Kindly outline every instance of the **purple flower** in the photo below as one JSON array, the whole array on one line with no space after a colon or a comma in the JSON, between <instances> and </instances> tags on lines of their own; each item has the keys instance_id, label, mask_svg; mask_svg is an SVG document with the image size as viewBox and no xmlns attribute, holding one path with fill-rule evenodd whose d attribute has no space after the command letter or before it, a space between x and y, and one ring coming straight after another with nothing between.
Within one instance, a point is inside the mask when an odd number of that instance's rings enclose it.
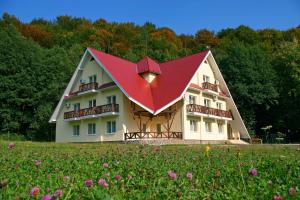
<instances>
[{"instance_id":1,"label":"purple flower","mask_svg":"<svg viewBox=\"0 0 300 200\"><path fill-rule=\"evenodd\" d=\"M291 187L291 189L290 187L288 191L291 196L295 196L297 191L296 190L295 188Z\"/></svg>"},{"instance_id":2,"label":"purple flower","mask_svg":"<svg viewBox=\"0 0 300 200\"><path fill-rule=\"evenodd\" d=\"M283 200L283 198L279 195L275 195L274 197L273 195L273 200Z\"/></svg>"},{"instance_id":3,"label":"purple flower","mask_svg":"<svg viewBox=\"0 0 300 200\"><path fill-rule=\"evenodd\" d=\"M44 196L40 199L43 200L52 200L52 196L47 194L47 195Z\"/></svg>"},{"instance_id":4,"label":"purple flower","mask_svg":"<svg viewBox=\"0 0 300 200\"><path fill-rule=\"evenodd\" d=\"M128 177L128 180L131 180L133 177L130 175L128 175L127 179Z\"/></svg>"},{"instance_id":5,"label":"purple flower","mask_svg":"<svg viewBox=\"0 0 300 200\"><path fill-rule=\"evenodd\" d=\"M257 176L257 169L256 168L252 168L249 170L249 174L253 176Z\"/></svg>"},{"instance_id":6,"label":"purple flower","mask_svg":"<svg viewBox=\"0 0 300 200\"><path fill-rule=\"evenodd\" d=\"M168 175L172 180L176 180L177 176L175 172L171 170L169 172L168 170Z\"/></svg>"},{"instance_id":7,"label":"purple flower","mask_svg":"<svg viewBox=\"0 0 300 200\"><path fill-rule=\"evenodd\" d=\"M104 168L108 168L109 166L109 164L108 163L104 163L103 166Z\"/></svg>"},{"instance_id":8,"label":"purple flower","mask_svg":"<svg viewBox=\"0 0 300 200\"><path fill-rule=\"evenodd\" d=\"M109 185L108 184L105 179L101 178L100 180L99 178L98 185L105 187L103 188L108 188Z\"/></svg>"},{"instance_id":9,"label":"purple flower","mask_svg":"<svg viewBox=\"0 0 300 200\"><path fill-rule=\"evenodd\" d=\"M41 161L37 160L34 161L35 165L35 166L39 167L41 165Z\"/></svg>"},{"instance_id":10,"label":"purple flower","mask_svg":"<svg viewBox=\"0 0 300 200\"><path fill-rule=\"evenodd\" d=\"M35 197L39 194L40 190L40 188L38 187L34 187L30 190L30 194L29 192L30 196Z\"/></svg>"},{"instance_id":11,"label":"purple flower","mask_svg":"<svg viewBox=\"0 0 300 200\"><path fill-rule=\"evenodd\" d=\"M15 145L14 143L9 143L8 145L8 149L13 149Z\"/></svg>"},{"instance_id":12,"label":"purple flower","mask_svg":"<svg viewBox=\"0 0 300 200\"><path fill-rule=\"evenodd\" d=\"M119 181L123 178L119 175L118 175L114 177L116 178L115 179L118 181Z\"/></svg>"},{"instance_id":13,"label":"purple flower","mask_svg":"<svg viewBox=\"0 0 300 200\"><path fill-rule=\"evenodd\" d=\"M63 195L63 191L61 189L57 189L54 193L53 195L55 198L60 197Z\"/></svg>"},{"instance_id":14,"label":"purple flower","mask_svg":"<svg viewBox=\"0 0 300 200\"><path fill-rule=\"evenodd\" d=\"M186 175L189 180L193 180L192 179L193 176L191 172L188 172Z\"/></svg>"},{"instance_id":15,"label":"purple flower","mask_svg":"<svg viewBox=\"0 0 300 200\"><path fill-rule=\"evenodd\" d=\"M86 179L88 180L84 180L86 181L84 182L86 187L92 187L93 183L94 182L90 179Z\"/></svg>"}]
</instances>

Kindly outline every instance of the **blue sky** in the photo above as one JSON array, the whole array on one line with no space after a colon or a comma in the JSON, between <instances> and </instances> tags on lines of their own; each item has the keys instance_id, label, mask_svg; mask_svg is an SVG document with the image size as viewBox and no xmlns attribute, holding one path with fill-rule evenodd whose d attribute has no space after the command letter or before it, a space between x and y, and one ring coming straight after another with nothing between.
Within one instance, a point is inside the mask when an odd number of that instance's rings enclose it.
<instances>
[{"instance_id":1,"label":"blue sky","mask_svg":"<svg viewBox=\"0 0 300 200\"><path fill-rule=\"evenodd\" d=\"M274 28L283 30L300 25L300 1L296 0L214 0L126 0L108 0L104 1L98 0L0 0L0 14L7 12L16 16L23 22L29 22L35 18L41 18L54 20L56 16L63 15L69 15L79 17L84 17L93 20L100 18L104 18L110 22L114 21L119 22L132 22L141 25L148 21L153 23L160 27L166 26L171 28L177 33L194 34L197 30L205 28L214 31L218 31L224 28L234 28L242 24L255 29L270 28Z\"/></svg>"}]
</instances>

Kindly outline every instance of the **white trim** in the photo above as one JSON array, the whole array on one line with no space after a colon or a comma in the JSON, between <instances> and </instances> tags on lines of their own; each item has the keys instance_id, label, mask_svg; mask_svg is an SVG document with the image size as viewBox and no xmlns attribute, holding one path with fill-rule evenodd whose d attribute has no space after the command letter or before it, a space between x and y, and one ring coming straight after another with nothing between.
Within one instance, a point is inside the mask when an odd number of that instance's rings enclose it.
<instances>
[{"instance_id":1,"label":"white trim","mask_svg":"<svg viewBox=\"0 0 300 200\"><path fill-rule=\"evenodd\" d=\"M74 83L76 79L78 72L81 68L85 59L86 59L87 53L88 51L86 50L77 67L75 71L72 76L71 80L69 81L68 85L60 99L60 100L55 109L50 119L49 120L50 123L55 123L59 114L61 108L63 104L64 98L67 94L68 96Z\"/></svg>"}]
</instances>

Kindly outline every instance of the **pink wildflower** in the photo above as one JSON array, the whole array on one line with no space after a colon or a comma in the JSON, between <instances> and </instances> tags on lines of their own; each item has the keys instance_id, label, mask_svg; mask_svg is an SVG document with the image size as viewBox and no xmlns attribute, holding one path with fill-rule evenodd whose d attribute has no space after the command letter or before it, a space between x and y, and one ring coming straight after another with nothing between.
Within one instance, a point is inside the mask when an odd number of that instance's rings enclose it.
<instances>
[{"instance_id":1,"label":"pink wildflower","mask_svg":"<svg viewBox=\"0 0 300 200\"><path fill-rule=\"evenodd\" d=\"M52 200L52 196L47 194L48 195L43 196L41 200Z\"/></svg>"},{"instance_id":2,"label":"pink wildflower","mask_svg":"<svg viewBox=\"0 0 300 200\"><path fill-rule=\"evenodd\" d=\"M123 178L119 175L118 175L114 177L116 178L115 179L118 181L119 181Z\"/></svg>"},{"instance_id":3,"label":"pink wildflower","mask_svg":"<svg viewBox=\"0 0 300 200\"><path fill-rule=\"evenodd\" d=\"M169 172L168 170L168 175L172 180L176 180L177 176L176 173L171 170Z\"/></svg>"},{"instance_id":4,"label":"pink wildflower","mask_svg":"<svg viewBox=\"0 0 300 200\"><path fill-rule=\"evenodd\" d=\"M92 187L93 183L94 182L90 179L86 179L88 180L84 180L86 181L84 182L86 187Z\"/></svg>"},{"instance_id":5,"label":"pink wildflower","mask_svg":"<svg viewBox=\"0 0 300 200\"><path fill-rule=\"evenodd\" d=\"M191 172L188 172L186 175L189 180L193 180L192 179L193 176Z\"/></svg>"},{"instance_id":6,"label":"pink wildflower","mask_svg":"<svg viewBox=\"0 0 300 200\"><path fill-rule=\"evenodd\" d=\"M14 143L9 143L8 145L8 149L13 149L15 145Z\"/></svg>"},{"instance_id":7,"label":"pink wildflower","mask_svg":"<svg viewBox=\"0 0 300 200\"><path fill-rule=\"evenodd\" d=\"M275 195L274 197L273 195L273 200L283 200L283 198L279 195Z\"/></svg>"},{"instance_id":8,"label":"pink wildflower","mask_svg":"<svg viewBox=\"0 0 300 200\"><path fill-rule=\"evenodd\" d=\"M35 166L39 167L41 165L41 161L37 160L34 161L35 165Z\"/></svg>"},{"instance_id":9,"label":"pink wildflower","mask_svg":"<svg viewBox=\"0 0 300 200\"><path fill-rule=\"evenodd\" d=\"M40 188L38 187L34 187L30 190L30 194L29 192L30 196L35 197L39 194L40 190Z\"/></svg>"},{"instance_id":10,"label":"pink wildflower","mask_svg":"<svg viewBox=\"0 0 300 200\"><path fill-rule=\"evenodd\" d=\"M109 164L108 163L104 163L103 166L104 168L108 168L109 166Z\"/></svg>"},{"instance_id":11,"label":"pink wildflower","mask_svg":"<svg viewBox=\"0 0 300 200\"><path fill-rule=\"evenodd\" d=\"M128 180L131 180L133 177L130 175L128 175L127 179L128 177Z\"/></svg>"},{"instance_id":12,"label":"pink wildflower","mask_svg":"<svg viewBox=\"0 0 300 200\"><path fill-rule=\"evenodd\" d=\"M63 195L63 191L60 189L59 189L55 191L53 195L55 198L60 197Z\"/></svg>"},{"instance_id":13,"label":"pink wildflower","mask_svg":"<svg viewBox=\"0 0 300 200\"><path fill-rule=\"evenodd\" d=\"M290 187L288 191L291 196L296 196L296 189L292 187L291 188Z\"/></svg>"},{"instance_id":14,"label":"pink wildflower","mask_svg":"<svg viewBox=\"0 0 300 200\"><path fill-rule=\"evenodd\" d=\"M107 188L109 186L105 179L101 179L103 178L99 179L98 184L99 185L105 187L103 188Z\"/></svg>"},{"instance_id":15,"label":"pink wildflower","mask_svg":"<svg viewBox=\"0 0 300 200\"><path fill-rule=\"evenodd\" d=\"M257 169L256 168L252 168L249 170L249 174L253 176L257 176Z\"/></svg>"},{"instance_id":16,"label":"pink wildflower","mask_svg":"<svg viewBox=\"0 0 300 200\"><path fill-rule=\"evenodd\" d=\"M68 176L64 176L63 180L66 182L70 180L70 177Z\"/></svg>"}]
</instances>

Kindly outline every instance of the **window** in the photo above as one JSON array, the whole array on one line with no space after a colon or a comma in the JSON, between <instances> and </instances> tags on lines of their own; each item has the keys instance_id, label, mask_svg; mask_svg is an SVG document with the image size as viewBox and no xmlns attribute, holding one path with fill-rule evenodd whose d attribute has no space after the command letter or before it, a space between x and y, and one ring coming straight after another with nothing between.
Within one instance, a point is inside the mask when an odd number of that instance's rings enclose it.
<instances>
[{"instance_id":1,"label":"window","mask_svg":"<svg viewBox=\"0 0 300 200\"><path fill-rule=\"evenodd\" d=\"M189 104L196 104L196 96L190 95L189 96Z\"/></svg>"},{"instance_id":2,"label":"window","mask_svg":"<svg viewBox=\"0 0 300 200\"><path fill-rule=\"evenodd\" d=\"M206 132L212 132L211 122L205 122L205 128Z\"/></svg>"},{"instance_id":3,"label":"window","mask_svg":"<svg viewBox=\"0 0 300 200\"><path fill-rule=\"evenodd\" d=\"M74 106L74 111L79 111L80 109L80 103L75 103Z\"/></svg>"},{"instance_id":4,"label":"window","mask_svg":"<svg viewBox=\"0 0 300 200\"><path fill-rule=\"evenodd\" d=\"M97 81L97 76L95 75L91 75L93 76L89 76L89 83L92 83Z\"/></svg>"},{"instance_id":5,"label":"window","mask_svg":"<svg viewBox=\"0 0 300 200\"><path fill-rule=\"evenodd\" d=\"M107 99L107 104L116 104L116 96L114 95L112 96L108 96Z\"/></svg>"},{"instance_id":6,"label":"window","mask_svg":"<svg viewBox=\"0 0 300 200\"><path fill-rule=\"evenodd\" d=\"M222 110L222 103L221 102L217 102L216 105L218 109Z\"/></svg>"},{"instance_id":7,"label":"window","mask_svg":"<svg viewBox=\"0 0 300 200\"><path fill-rule=\"evenodd\" d=\"M75 125L74 127L73 125L73 136L79 136L80 134L80 126L79 125Z\"/></svg>"},{"instance_id":8,"label":"window","mask_svg":"<svg viewBox=\"0 0 300 200\"><path fill-rule=\"evenodd\" d=\"M147 131L146 128L146 124L143 124L142 127L143 132L145 133Z\"/></svg>"},{"instance_id":9,"label":"window","mask_svg":"<svg viewBox=\"0 0 300 200\"><path fill-rule=\"evenodd\" d=\"M95 135L96 133L96 124L92 123L94 124L88 124L88 135Z\"/></svg>"},{"instance_id":10,"label":"window","mask_svg":"<svg viewBox=\"0 0 300 200\"><path fill-rule=\"evenodd\" d=\"M112 134L116 132L116 122L114 121L107 121L107 133Z\"/></svg>"},{"instance_id":11,"label":"window","mask_svg":"<svg viewBox=\"0 0 300 200\"><path fill-rule=\"evenodd\" d=\"M190 131L196 132L197 130L197 121L195 120L190 120Z\"/></svg>"},{"instance_id":12,"label":"window","mask_svg":"<svg viewBox=\"0 0 300 200\"><path fill-rule=\"evenodd\" d=\"M157 124L156 127L157 133L161 133L161 124Z\"/></svg>"},{"instance_id":13,"label":"window","mask_svg":"<svg viewBox=\"0 0 300 200\"><path fill-rule=\"evenodd\" d=\"M203 75L203 82L210 82L210 77L206 75Z\"/></svg>"},{"instance_id":14,"label":"window","mask_svg":"<svg viewBox=\"0 0 300 200\"><path fill-rule=\"evenodd\" d=\"M90 100L89 103L89 108L95 107L96 105L96 99L92 99L94 100Z\"/></svg>"},{"instance_id":15,"label":"window","mask_svg":"<svg viewBox=\"0 0 300 200\"><path fill-rule=\"evenodd\" d=\"M218 123L218 131L219 133L223 133L224 129L223 127L224 127L222 123Z\"/></svg>"},{"instance_id":16,"label":"window","mask_svg":"<svg viewBox=\"0 0 300 200\"><path fill-rule=\"evenodd\" d=\"M207 107L211 107L211 101L208 99L204 99L204 106Z\"/></svg>"}]
</instances>

